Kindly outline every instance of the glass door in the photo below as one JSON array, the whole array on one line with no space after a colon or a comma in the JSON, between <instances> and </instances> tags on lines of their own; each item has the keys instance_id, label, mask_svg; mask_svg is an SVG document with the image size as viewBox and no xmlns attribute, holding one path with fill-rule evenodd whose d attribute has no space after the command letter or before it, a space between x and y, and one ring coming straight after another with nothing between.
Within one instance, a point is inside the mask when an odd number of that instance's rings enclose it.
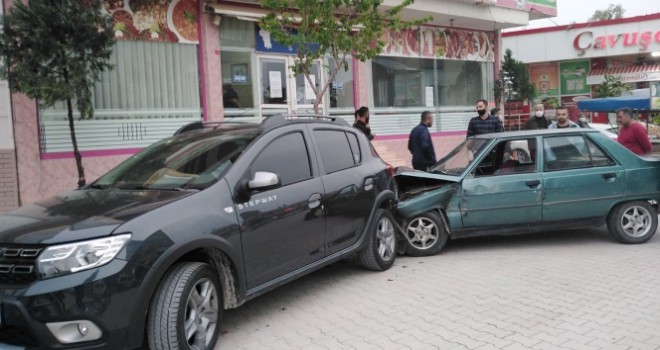
<instances>
[{"instance_id":1,"label":"glass door","mask_svg":"<svg viewBox=\"0 0 660 350\"><path fill-rule=\"evenodd\" d=\"M321 89L323 81L320 68L320 62L316 61L311 68L311 73L308 80L303 73L295 76L295 83L296 89L295 93L296 99L296 103L294 108L297 114L314 114L314 103L316 99L316 96L311 86L314 85L317 90ZM325 114L325 94L323 100L319 106L319 114ZM326 93L327 94L331 93L329 88ZM293 58L290 58L291 65L293 62Z\"/></svg>"},{"instance_id":2,"label":"glass door","mask_svg":"<svg viewBox=\"0 0 660 350\"><path fill-rule=\"evenodd\" d=\"M284 113L288 114L293 112L292 105L291 91L289 81L290 76L287 57L269 56L259 56L258 61L260 84L260 99L261 113L263 117L271 115Z\"/></svg>"},{"instance_id":3,"label":"glass door","mask_svg":"<svg viewBox=\"0 0 660 350\"><path fill-rule=\"evenodd\" d=\"M258 62L260 82L260 106L262 117L266 117L270 115L285 113L286 114L313 114L314 110L313 105L316 98L311 86L310 82L318 87L323 83L320 62L314 63L309 81L303 74L294 75L290 67L294 64L293 57L287 56L273 56L259 55ZM326 108L324 103L326 99L324 95L324 101L319 107L319 113L323 114Z\"/></svg>"}]
</instances>

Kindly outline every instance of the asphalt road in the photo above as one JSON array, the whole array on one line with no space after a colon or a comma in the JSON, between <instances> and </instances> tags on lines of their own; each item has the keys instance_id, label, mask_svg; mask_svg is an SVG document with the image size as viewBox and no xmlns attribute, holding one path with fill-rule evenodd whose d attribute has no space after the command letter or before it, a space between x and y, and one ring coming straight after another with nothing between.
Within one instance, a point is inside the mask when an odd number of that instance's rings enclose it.
<instances>
[{"instance_id":1,"label":"asphalt road","mask_svg":"<svg viewBox=\"0 0 660 350\"><path fill-rule=\"evenodd\" d=\"M660 234L643 245L620 245L603 229L553 232L531 235L479 238L451 241L442 253L433 257L415 258L400 256L392 269L381 273L367 271L349 261L337 263L257 298L234 310L225 311L221 339L215 349L553 349L660 349Z\"/></svg>"}]
</instances>

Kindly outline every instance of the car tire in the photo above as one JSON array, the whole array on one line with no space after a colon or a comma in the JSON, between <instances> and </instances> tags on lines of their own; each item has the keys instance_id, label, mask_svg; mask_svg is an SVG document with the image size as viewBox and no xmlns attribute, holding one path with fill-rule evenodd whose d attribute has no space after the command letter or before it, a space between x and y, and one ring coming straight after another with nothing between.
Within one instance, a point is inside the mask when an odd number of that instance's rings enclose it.
<instances>
[{"instance_id":1,"label":"car tire","mask_svg":"<svg viewBox=\"0 0 660 350\"><path fill-rule=\"evenodd\" d=\"M427 212L416 216L406 222L404 235L406 248L405 249L407 255L417 257L434 255L441 251L447 242L448 236L442 221L438 213L432 212Z\"/></svg>"},{"instance_id":2,"label":"car tire","mask_svg":"<svg viewBox=\"0 0 660 350\"><path fill-rule=\"evenodd\" d=\"M380 208L376 212L367 234L367 238L368 242L367 246L358 253L359 260L366 269L377 271L383 271L389 269L394 263L396 256L396 244L397 238L395 222L391 213L387 210Z\"/></svg>"},{"instance_id":3,"label":"car tire","mask_svg":"<svg viewBox=\"0 0 660 350\"><path fill-rule=\"evenodd\" d=\"M175 265L168 272L158 288L149 309L147 324L147 336L150 349L159 350L190 349L213 349L219 336L223 309L223 303L221 286L216 274L207 264L196 262L189 262Z\"/></svg>"},{"instance_id":4,"label":"car tire","mask_svg":"<svg viewBox=\"0 0 660 350\"><path fill-rule=\"evenodd\" d=\"M645 201L634 201L621 204L615 207L609 216L607 222L609 232L621 243L634 244L643 243L649 240L655 234L658 224L658 217L657 212L653 206Z\"/></svg>"}]
</instances>

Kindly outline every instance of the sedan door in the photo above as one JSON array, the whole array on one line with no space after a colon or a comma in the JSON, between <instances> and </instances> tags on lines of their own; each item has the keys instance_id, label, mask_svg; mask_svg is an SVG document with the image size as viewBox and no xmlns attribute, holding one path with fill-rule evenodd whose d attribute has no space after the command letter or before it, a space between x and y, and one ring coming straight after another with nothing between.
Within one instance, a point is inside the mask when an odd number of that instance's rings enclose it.
<instances>
[{"instance_id":1,"label":"sedan door","mask_svg":"<svg viewBox=\"0 0 660 350\"><path fill-rule=\"evenodd\" d=\"M561 221L573 219L582 219L606 216L612 203L625 193L626 175L624 168L618 164L589 139L582 135L544 136L544 168L543 183L544 191L543 212L544 222Z\"/></svg>"},{"instance_id":2,"label":"sedan door","mask_svg":"<svg viewBox=\"0 0 660 350\"><path fill-rule=\"evenodd\" d=\"M537 168L536 160L536 141L533 137L528 139L506 140L496 143L486 156L475 168L474 172L463 180L460 206L463 228L468 228L533 223L542 221L542 178Z\"/></svg>"}]
</instances>

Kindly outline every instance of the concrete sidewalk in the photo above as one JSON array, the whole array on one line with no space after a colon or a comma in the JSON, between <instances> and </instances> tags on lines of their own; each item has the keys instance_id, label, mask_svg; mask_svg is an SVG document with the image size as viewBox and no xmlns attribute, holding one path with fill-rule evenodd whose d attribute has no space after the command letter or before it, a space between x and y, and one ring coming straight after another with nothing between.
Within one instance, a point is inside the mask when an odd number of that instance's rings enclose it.
<instances>
[{"instance_id":1,"label":"concrete sidewalk","mask_svg":"<svg viewBox=\"0 0 660 350\"><path fill-rule=\"evenodd\" d=\"M660 349L660 236L643 245L624 245L615 242L604 229L556 232L533 235L483 238L452 241L440 255L423 258L399 257L393 269L380 273L370 272L348 262L338 263L260 297L234 310L226 311L222 336L216 349L560 349Z\"/></svg>"}]
</instances>

